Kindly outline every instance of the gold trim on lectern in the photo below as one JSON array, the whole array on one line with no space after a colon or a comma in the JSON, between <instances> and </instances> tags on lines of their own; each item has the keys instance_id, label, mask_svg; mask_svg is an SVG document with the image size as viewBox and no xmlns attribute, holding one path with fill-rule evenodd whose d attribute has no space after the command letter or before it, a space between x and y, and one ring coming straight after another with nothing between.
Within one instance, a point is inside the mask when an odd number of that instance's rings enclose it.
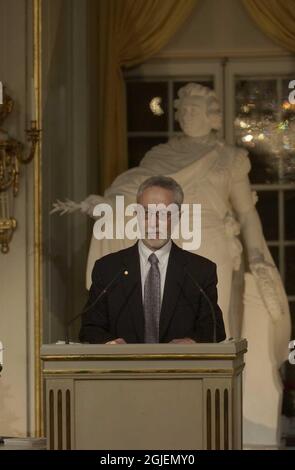
<instances>
[{"instance_id":1,"label":"gold trim on lectern","mask_svg":"<svg viewBox=\"0 0 295 470\"><path fill-rule=\"evenodd\" d=\"M230 375L237 375L244 369L244 364L234 371L232 368L218 369L207 368L191 369L53 369L44 369L43 372L44 376L59 375L87 375L91 375L98 374L96 375L111 374L130 374L135 375L144 374L148 375L155 374L177 374L181 375L188 374L192 375L205 374Z\"/></svg>"},{"instance_id":2,"label":"gold trim on lectern","mask_svg":"<svg viewBox=\"0 0 295 470\"><path fill-rule=\"evenodd\" d=\"M87 361L108 360L112 361L117 360L173 360L207 360L216 359L233 360L247 352L245 348L244 350L240 351L235 354L193 354L195 353L181 354L174 353L168 354L153 354L155 353L147 354L115 354L111 355L101 354L97 354L89 355L91 354L79 355L75 354L67 355L42 355L41 358L44 361Z\"/></svg>"},{"instance_id":3,"label":"gold trim on lectern","mask_svg":"<svg viewBox=\"0 0 295 470\"><path fill-rule=\"evenodd\" d=\"M37 145L34 163L34 378L35 400L35 436L39 437L44 435L43 409L42 396L43 392L42 388L40 350L42 335L42 225L42 203L41 199L42 191L41 163L42 159L42 134ZM42 108L41 104L42 98L42 68L41 57L42 53L41 49L42 23L42 0L33 0L33 67L34 87L36 91L35 113L37 124L37 128L40 129L42 121Z\"/></svg>"}]
</instances>

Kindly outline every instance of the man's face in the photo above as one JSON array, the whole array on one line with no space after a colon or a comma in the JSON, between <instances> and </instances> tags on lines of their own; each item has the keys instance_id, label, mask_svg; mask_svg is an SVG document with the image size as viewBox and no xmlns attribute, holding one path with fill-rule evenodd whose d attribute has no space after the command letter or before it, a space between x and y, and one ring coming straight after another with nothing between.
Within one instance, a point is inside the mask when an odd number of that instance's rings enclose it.
<instances>
[{"instance_id":1,"label":"man's face","mask_svg":"<svg viewBox=\"0 0 295 470\"><path fill-rule=\"evenodd\" d=\"M212 126L210 121L207 115L207 106L205 98L199 97L189 97L191 98L183 99L178 112L179 122L182 129L185 134L191 137L198 137L209 134Z\"/></svg>"},{"instance_id":2,"label":"man's face","mask_svg":"<svg viewBox=\"0 0 295 470\"><path fill-rule=\"evenodd\" d=\"M149 188L145 189L138 201L139 204L143 206L145 219L144 224L145 232L143 242L146 246L152 250L157 250L166 244L171 237L171 213L166 211L169 205L174 203L174 195L172 191L156 186L154 186ZM161 211L155 211L155 205L161 205Z\"/></svg>"}]
</instances>

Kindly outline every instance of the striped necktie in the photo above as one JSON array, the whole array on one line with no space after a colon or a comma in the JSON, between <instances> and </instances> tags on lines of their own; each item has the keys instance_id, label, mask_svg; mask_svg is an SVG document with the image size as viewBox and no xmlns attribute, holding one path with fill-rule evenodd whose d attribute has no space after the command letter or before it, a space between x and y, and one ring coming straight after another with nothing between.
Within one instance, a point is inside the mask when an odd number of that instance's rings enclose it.
<instances>
[{"instance_id":1,"label":"striped necktie","mask_svg":"<svg viewBox=\"0 0 295 470\"><path fill-rule=\"evenodd\" d=\"M145 327L145 343L159 343L159 324L161 304L161 291L160 293L161 286L160 277L160 273L158 265L159 261L156 255L153 252L148 259L151 265L146 278L144 286L144 305Z\"/></svg>"}]
</instances>

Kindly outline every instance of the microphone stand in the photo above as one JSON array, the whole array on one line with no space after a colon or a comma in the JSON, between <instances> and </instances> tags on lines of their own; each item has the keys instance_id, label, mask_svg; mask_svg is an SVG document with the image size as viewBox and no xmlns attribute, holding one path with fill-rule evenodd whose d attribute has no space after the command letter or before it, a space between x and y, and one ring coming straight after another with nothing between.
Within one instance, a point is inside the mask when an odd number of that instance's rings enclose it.
<instances>
[{"instance_id":1,"label":"microphone stand","mask_svg":"<svg viewBox=\"0 0 295 470\"><path fill-rule=\"evenodd\" d=\"M69 337L69 329L72 324L80 317L85 313L96 305L103 296L107 293L109 289L114 283L122 274L122 271L127 277L128 273L128 269L127 271L126 268L122 268L116 275L107 285L100 293L94 301L86 308L85 308L73 318L65 325L65 344L70 344Z\"/></svg>"},{"instance_id":2,"label":"microphone stand","mask_svg":"<svg viewBox=\"0 0 295 470\"><path fill-rule=\"evenodd\" d=\"M193 277L187 269L185 269L186 272L190 278L195 287L199 288L198 289L205 298L210 308L213 324L213 343L216 343L216 321L215 310L210 299L207 294L199 284Z\"/></svg>"}]
</instances>

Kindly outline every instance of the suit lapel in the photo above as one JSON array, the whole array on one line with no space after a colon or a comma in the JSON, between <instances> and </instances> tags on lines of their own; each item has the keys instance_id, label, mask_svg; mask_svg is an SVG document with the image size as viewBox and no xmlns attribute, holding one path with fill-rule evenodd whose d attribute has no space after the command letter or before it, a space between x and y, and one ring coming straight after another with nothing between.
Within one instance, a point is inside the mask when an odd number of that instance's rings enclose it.
<instances>
[{"instance_id":1,"label":"suit lapel","mask_svg":"<svg viewBox=\"0 0 295 470\"><path fill-rule=\"evenodd\" d=\"M163 296L160 318L160 328L159 333L161 342L165 334L174 313L174 311L183 281L184 281L185 275L184 267L186 263L186 259L183 255L181 248L180 250L172 241L172 244L167 267L164 291Z\"/></svg>"},{"instance_id":2,"label":"suit lapel","mask_svg":"<svg viewBox=\"0 0 295 470\"><path fill-rule=\"evenodd\" d=\"M135 328L137 337L139 342L144 342L144 316L142 299L141 276L139 255L138 248L138 242L130 248L125 254L123 259L124 265L128 271L128 276L125 277L124 288L126 298L131 297L131 301L128 302Z\"/></svg>"}]
</instances>

